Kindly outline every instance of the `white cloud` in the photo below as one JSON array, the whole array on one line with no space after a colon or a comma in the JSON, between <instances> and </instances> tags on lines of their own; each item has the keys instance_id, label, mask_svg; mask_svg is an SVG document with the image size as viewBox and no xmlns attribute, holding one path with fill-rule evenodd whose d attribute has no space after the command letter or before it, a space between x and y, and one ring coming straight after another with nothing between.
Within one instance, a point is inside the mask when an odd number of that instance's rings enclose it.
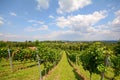
<instances>
[{"instance_id":1,"label":"white cloud","mask_svg":"<svg viewBox=\"0 0 120 80\"><path fill-rule=\"evenodd\" d=\"M48 26L47 25L43 25L39 27L33 27L31 26L24 29L26 31L45 31L43 30L47 31L48 30Z\"/></svg>"},{"instance_id":2,"label":"white cloud","mask_svg":"<svg viewBox=\"0 0 120 80\"><path fill-rule=\"evenodd\" d=\"M84 15L69 16L66 18L62 16L63 17L59 17L55 20L57 21L56 24L58 26L61 28L63 28L68 27L68 28L76 31L87 32L88 28L92 27L93 26L102 19L106 17L106 13L105 15L106 11L101 11L97 12L97 11L92 14Z\"/></svg>"},{"instance_id":3,"label":"white cloud","mask_svg":"<svg viewBox=\"0 0 120 80\"><path fill-rule=\"evenodd\" d=\"M111 35L110 31L108 30L97 30L97 28L94 32L94 29L92 32L88 33L83 33L79 31L68 30L62 31L64 30L54 31L50 32L52 33L38 35L34 36L33 39L46 40L87 40L85 41L94 40L101 40L114 39L118 39L114 36L116 35Z\"/></svg>"},{"instance_id":4,"label":"white cloud","mask_svg":"<svg viewBox=\"0 0 120 80\"><path fill-rule=\"evenodd\" d=\"M106 13L108 11L101 11L97 12L97 11L91 14L85 15L83 15L69 16L65 17L61 16L63 17L58 17L56 20L56 25L63 29L67 27L68 30L66 31L57 31L51 34L51 35L55 35L53 36L54 38L52 39L63 40L118 40L120 37L119 38L120 31L120 27L117 25L120 25L120 11L115 12L116 16L116 18L109 24L96 25L96 23L103 19L107 16Z\"/></svg>"},{"instance_id":5,"label":"white cloud","mask_svg":"<svg viewBox=\"0 0 120 80\"><path fill-rule=\"evenodd\" d=\"M3 36L2 32L1 34L0 32L0 36Z\"/></svg>"},{"instance_id":6,"label":"white cloud","mask_svg":"<svg viewBox=\"0 0 120 80\"><path fill-rule=\"evenodd\" d=\"M11 12L10 15L12 16L16 16L18 15L14 12Z\"/></svg>"},{"instance_id":7,"label":"white cloud","mask_svg":"<svg viewBox=\"0 0 120 80\"><path fill-rule=\"evenodd\" d=\"M54 19L54 16L50 15L49 14L49 18Z\"/></svg>"},{"instance_id":8,"label":"white cloud","mask_svg":"<svg viewBox=\"0 0 120 80\"><path fill-rule=\"evenodd\" d=\"M56 21L58 22L56 23L58 27L59 26L60 28L71 27L69 25L71 24L69 20L62 16L63 17L58 17Z\"/></svg>"},{"instance_id":9,"label":"white cloud","mask_svg":"<svg viewBox=\"0 0 120 80\"><path fill-rule=\"evenodd\" d=\"M0 26L4 24L4 23L1 19L0 22Z\"/></svg>"},{"instance_id":10,"label":"white cloud","mask_svg":"<svg viewBox=\"0 0 120 80\"><path fill-rule=\"evenodd\" d=\"M58 5L59 3L59 8L57 10L58 13L62 13L67 12L69 13L80 9L92 3L91 0L59 0Z\"/></svg>"},{"instance_id":11,"label":"white cloud","mask_svg":"<svg viewBox=\"0 0 120 80\"><path fill-rule=\"evenodd\" d=\"M37 2L37 9L39 10L43 9L47 9L49 6L49 0L36 0Z\"/></svg>"},{"instance_id":12,"label":"white cloud","mask_svg":"<svg viewBox=\"0 0 120 80\"><path fill-rule=\"evenodd\" d=\"M112 21L105 24L96 26L94 27L94 31L90 31L89 35L84 36L86 37L87 40L87 38L90 39L90 37L92 41L92 39L101 40L119 40L120 38L120 25L119 27L120 23L120 10L119 10L115 12L115 16L116 16Z\"/></svg>"},{"instance_id":13,"label":"white cloud","mask_svg":"<svg viewBox=\"0 0 120 80\"><path fill-rule=\"evenodd\" d=\"M21 41L30 40L32 38L30 36L22 35L15 34L9 33L5 33L0 36L0 40L9 41Z\"/></svg>"},{"instance_id":14,"label":"white cloud","mask_svg":"<svg viewBox=\"0 0 120 80\"><path fill-rule=\"evenodd\" d=\"M43 21L35 20L28 20L27 22L39 24L44 24L44 22Z\"/></svg>"},{"instance_id":15,"label":"white cloud","mask_svg":"<svg viewBox=\"0 0 120 80\"><path fill-rule=\"evenodd\" d=\"M26 22L36 22L36 20L29 20Z\"/></svg>"},{"instance_id":16,"label":"white cloud","mask_svg":"<svg viewBox=\"0 0 120 80\"><path fill-rule=\"evenodd\" d=\"M0 20L4 20L1 16L0 19Z\"/></svg>"},{"instance_id":17,"label":"white cloud","mask_svg":"<svg viewBox=\"0 0 120 80\"><path fill-rule=\"evenodd\" d=\"M4 37L11 38L18 38L19 36L14 34L8 33L9 34L5 34Z\"/></svg>"},{"instance_id":18,"label":"white cloud","mask_svg":"<svg viewBox=\"0 0 120 80\"><path fill-rule=\"evenodd\" d=\"M65 31L58 30L60 31L52 31L51 33L45 34L41 34L41 36L39 35L33 36L34 39L47 40L64 40L69 38L73 39L74 38L70 36L73 35L73 36L77 34L75 33L77 32L69 30Z\"/></svg>"},{"instance_id":19,"label":"white cloud","mask_svg":"<svg viewBox=\"0 0 120 80\"><path fill-rule=\"evenodd\" d=\"M0 26L4 24L4 20L1 16L0 19Z\"/></svg>"},{"instance_id":20,"label":"white cloud","mask_svg":"<svg viewBox=\"0 0 120 80\"><path fill-rule=\"evenodd\" d=\"M53 32L49 35L52 35L52 39L59 40L84 40L88 41L93 40L118 40L120 38L118 34L119 33L114 33L109 30L101 30L93 28L94 29L90 29L92 30L88 33L83 33L79 31L68 30L66 31L59 31Z\"/></svg>"},{"instance_id":21,"label":"white cloud","mask_svg":"<svg viewBox=\"0 0 120 80\"><path fill-rule=\"evenodd\" d=\"M117 16L113 19L114 20L110 22L109 21L108 26L110 26L112 32L119 32L120 35L120 10L119 10L115 12L115 16Z\"/></svg>"}]
</instances>

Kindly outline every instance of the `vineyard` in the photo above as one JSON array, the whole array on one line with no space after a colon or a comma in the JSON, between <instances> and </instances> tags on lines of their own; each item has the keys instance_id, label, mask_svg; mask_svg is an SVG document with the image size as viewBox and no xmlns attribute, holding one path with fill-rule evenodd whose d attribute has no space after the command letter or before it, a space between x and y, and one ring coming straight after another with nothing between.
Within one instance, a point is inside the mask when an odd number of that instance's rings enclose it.
<instances>
[{"instance_id":1,"label":"vineyard","mask_svg":"<svg viewBox=\"0 0 120 80\"><path fill-rule=\"evenodd\" d=\"M38 42L40 41L31 42L25 41L27 42L5 42L1 41L0 44L0 80L119 80L120 78L120 41L116 42L71 42L53 41L48 41Z\"/></svg>"}]
</instances>

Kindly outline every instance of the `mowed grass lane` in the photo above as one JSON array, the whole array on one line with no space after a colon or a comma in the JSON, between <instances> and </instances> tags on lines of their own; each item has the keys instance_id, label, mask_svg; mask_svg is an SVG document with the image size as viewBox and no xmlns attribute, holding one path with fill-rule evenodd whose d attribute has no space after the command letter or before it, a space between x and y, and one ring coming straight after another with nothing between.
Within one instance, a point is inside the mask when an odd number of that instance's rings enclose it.
<instances>
[{"instance_id":1,"label":"mowed grass lane","mask_svg":"<svg viewBox=\"0 0 120 80\"><path fill-rule=\"evenodd\" d=\"M51 73L47 75L43 80L80 80L80 79L76 73L75 74L74 70L70 65L67 59L67 57L65 51L63 51L62 59L61 60L57 66L52 70L54 71L49 72Z\"/></svg>"}]
</instances>

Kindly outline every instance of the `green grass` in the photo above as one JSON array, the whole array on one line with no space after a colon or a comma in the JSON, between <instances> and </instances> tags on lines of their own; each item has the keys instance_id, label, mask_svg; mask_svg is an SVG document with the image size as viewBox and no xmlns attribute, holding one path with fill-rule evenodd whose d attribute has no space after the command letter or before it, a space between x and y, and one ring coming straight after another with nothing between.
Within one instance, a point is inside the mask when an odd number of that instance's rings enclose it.
<instances>
[{"instance_id":1,"label":"green grass","mask_svg":"<svg viewBox=\"0 0 120 80\"><path fill-rule=\"evenodd\" d=\"M84 77L86 77L87 80L90 80L90 75L89 71L82 69L84 68L80 65L78 66L77 64L76 68L77 66L77 70L78 68L80 72ZM100 75L94 74L92 74L92 80L100 80Z\"/></svg>"},{"instance_id":2,"label":"green grass","mask_svg":"<svg viewBox=\"0 0 120 80\"><path fill-rule=\"evenodd\" d=\"M68 62L67 57L65 52L63 52L63 55L61 60L58 64L48 76L47 74L47 78L46 76L43 80L80 80L80 79L76 73L75 73L73 68L72 68Z\"/></svg>"},{"instance_id":3,"label":"green grass","mask_svg":"<svg viewBox=\"0 0 120 80\"><path fill-rule=\"evenodd\" d=\"M84 75L83 76L87 78L87 80L90 80L90 76L89 71L82 69L84 68L80 65L76 65L77 69L79 69L80 73ZM114 75L113 69L112 68L108 68L106 72L105 73L106 77L110 78L109 79L105 78L103 79L106 80L110 80L111 77L112 79ZM94 74L93 72L92 76L92 80L100 80L101 76L98 74ZM120 80L120 75L116 77L115 76L115 80Z\"/></svg>"},{"instance_id":4,"label":"green grass","mask_svg":"<svg viewBox=\"0 0 120 80\"><path fill-rule=\"evenodd\" d=\"M26 67L29 66L36 64L38 63L36 62L26 62L22 63L18 62L13 62L13 64L15 64L13 68L14 70L14 72L11 71L10 67L8 62L4 62L4 61L0 63L0 80L39 80L40 76L39 74L39 70L37 65L32 67ZM41 65L42 71L44 67L42 66L44 65ZM23 68L24 69L19 69L19 68ZM3 66L4 65L6 66Z\"/></svg>"},{"instance_id":5,"label":"green grass","mask_svg":"<svg viewBox=\"0 0 120 80\"><path fill-rule=\"evenodd\" d=\"M11 73L13 72L8 73L10 74L6 76L2 76L1 75L0 80L38 80L39 79L39 75L38 68L37 66L34 67L21 70L19 70L15 72Z\"/></svg>"}]
</instances>

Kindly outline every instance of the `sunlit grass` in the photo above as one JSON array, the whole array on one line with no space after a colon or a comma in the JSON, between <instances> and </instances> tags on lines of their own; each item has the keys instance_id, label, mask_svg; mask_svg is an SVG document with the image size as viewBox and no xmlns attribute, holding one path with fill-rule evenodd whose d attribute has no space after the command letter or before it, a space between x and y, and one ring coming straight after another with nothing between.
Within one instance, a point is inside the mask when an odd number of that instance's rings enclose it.
<instances>
[{"instance_id":1,"label":"sunlit grass","mask_svg":"<svg viewBox=\"0 0 120 80\"><path fill-rule=\"evenodd\" d=\"M30 66L34 64L37 64L37 62L27 62L23 63L17 62L12 63L17 65L14 65L13 69L13 73L11 70L8 62L6 62L2 61L0 65L0 80L39 80L40 76L39 73L40 73L37 65L32 67L28 67L26 66ZM43 70L43 65L41 65L41 70ZM19 68L24 68L22 69L17 69ZM6 66L3 66L4 65Z\"/></svg>"},{"instance_id":2,"label":"sunlit grass","mask_svg":"<svg viewBox=\"0 0 120 80\"><path fill-rule=\"evenodd\" d=\"M17 71L13 73L9 73L9 75L8 76L4 76L0 78L0 80L38 80L39 79L39 75L38 68L36 65L35 67L29 68L22 70Z\"/></svg>"},{"instance_id":3,"label":"sunlit grass","mask_svg":"<svg viewBox=\"0 0 120 80\"><path fill-rule=\"evenodd\" d=\"M79 69L80 73L85 77L88 79L86 80L90 80L90 75L89 71L83 69L82 65L76 65L77 69ZM104 80L109 80L113 78L114 77L114 73L112 68L109 67L105 73L105 76L109 78L110 79L104 78ZM101 77L100 74L96 74L94 72L92 75L92 80L100 80ZM115 76L115 80L120 80L120 75L116 77Z\"/></svg>"},{"instance_id":4,"label":"sunlit grass","mask_svg":"<svg viewBox=\"0 0 120 80\"><path fill-rule=\"evenodd\" d=\"M78 76L74 71L73 69L68 62L67 59L65 52L63 52L63 56L61 60L57 66L55 68L44 80L80 80Z\"/></svg>"}]
</instances>

